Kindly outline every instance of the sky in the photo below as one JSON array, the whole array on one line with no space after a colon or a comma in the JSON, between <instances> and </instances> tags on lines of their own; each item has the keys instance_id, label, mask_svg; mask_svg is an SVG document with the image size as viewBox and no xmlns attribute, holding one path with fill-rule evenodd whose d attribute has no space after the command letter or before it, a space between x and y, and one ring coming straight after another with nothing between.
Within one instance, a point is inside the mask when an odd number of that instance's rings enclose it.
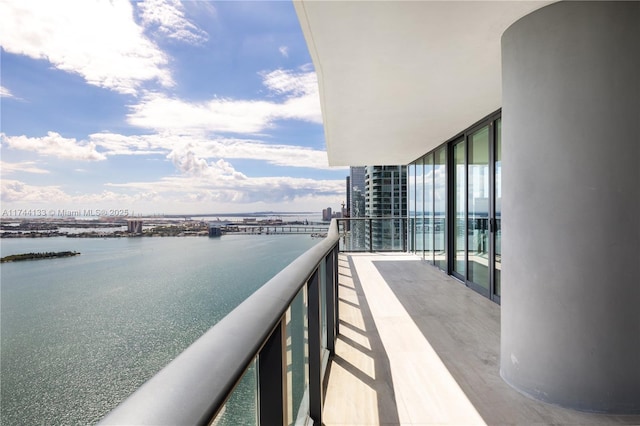
<instances>
[{"instance_id":1,"label":"sky","mask_svg":"<svg viewBox=\"0 0 640 426\"><path fill-rule=\"evenodd\" d=\"M49 214L63 210L117 212L127 210L130 215L278 211L318 211L327 207L338 208L345 199L345 178L349 169L328 167L317 83L317 78L291 1L194 1L158 0L1 0L0 5L0 158L2 215Z\"/></svg>"}]
</instances>

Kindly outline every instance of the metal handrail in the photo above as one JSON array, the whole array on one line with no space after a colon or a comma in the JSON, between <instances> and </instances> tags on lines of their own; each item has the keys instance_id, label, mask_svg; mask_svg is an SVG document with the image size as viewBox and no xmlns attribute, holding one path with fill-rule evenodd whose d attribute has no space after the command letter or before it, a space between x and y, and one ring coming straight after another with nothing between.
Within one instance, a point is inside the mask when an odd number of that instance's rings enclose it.
<instances>
[{"instance_id":1,"label":"metal handrail","mask_svg":"<svg viewBox=\"0 0 640 426\"><path fill-rule=\"evenodd\" d=\"M99 422L105 425L139 424L168 425L207 424L217 415L251 363L279 324L297 294L307 283L318 267L337 247L339 238L337 222L333 219L326 238L297 258L215 325Z\"/></svg>"}]
</instances>

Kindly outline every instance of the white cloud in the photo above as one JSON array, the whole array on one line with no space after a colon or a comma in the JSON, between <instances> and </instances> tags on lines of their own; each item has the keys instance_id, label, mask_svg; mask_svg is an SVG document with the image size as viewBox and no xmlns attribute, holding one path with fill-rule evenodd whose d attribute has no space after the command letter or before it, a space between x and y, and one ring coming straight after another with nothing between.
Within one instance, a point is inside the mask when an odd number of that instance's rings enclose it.
<instances>
[{"instance_id":1,"label":"white cloud","mask_svg":"<svg viewBox=\"0 0 640 426\"><path fill-rule=\"evenodd\" d=\"M308 94L317 94L317 75L313 72L296 72L289 70L278 69L273 71L261 73L263 80L263 84L271 91L278 94L291 94L298 96Z\"/></svg>"},{"instance_id":2,"label":"white cloud","mask_svg":"<svg viewBox=\"0 0 640 426\"><path fill-rule=\"evenodd\" d=\"M89 135L89 141L100 147L104 154L109 156L114 155L135 155L166 154L176 144L181 144L181 142L175 142L181 140L180 135L176 138L168 134L138 135L124 135L104 132Z\"/></svg>"},{"instance_id":3,"label":"white cloud","mask_svg":"<svg viewBox=\"0 0 640 426\"><path fill-rule=\"evenodd\" d=\"M160 131L192 131L196 130L209 132L247 134L257 134L274 125L277 120L292 119L318 123L322 123L316 73L312 72L296 72L289 70L277 70L267 73L261 73L265 87L271 92L273 97L282 97L282 101L246 100L239 100L215 98L207 101L191 102L171 98L161 93L149 93L138 103L130 107L131 111L127 117L130 124L140 127Z\"/></svg>"},{"instance_id":4,"label":"white cloud","mask_svg":"<svg viewBox=\"0 0 640 426\"><path fill-rule=\"evenodd\" d=\"M235 139L219 139L214 140L209 143L201 143L193 146L194 151L199 155L208 158L246 159L261 160L277 166L294 167L303 167L317 169L329 169L326 152L312 149L300 146L295 146L275 144L268 144L257 141L251 141Z\"/></svg>"},{"instance_id":5,"label":"white cloud","mask_svg":"<svg viewBox=\"0 0 640 426\"><path fill-rule=\"evenodd\" d=\"M279 49L279 51L283 57L288 57L288 47L286 46L280 46Z\"/></svg>"},{"instance_id":6,"label":"white cloud","mask_svg":"<svg viewBox=\"0 0 640 426\"><path fill-rule=\"evenodd\" d=\"M4 179L0 182L0 198L5 209L19 208L23 209L34 208L83 210L100 208L117 209L128 209L132 214L141 213L184 213L241 212L265 210L290 211L318 211L327 206L340 204L344 197L344 180L317 180L286 177L234 179L230 172L216 180L208 177L188 176L165 177L157 181L106 184L110 189L94 193L70 193L61 186L53 185L31 185L20 181ZM214 166L234 169L229 163Z\"/></svg>"},{"instance_id":7,"label":"white cloud","mask_svg":"<svg viewBox=\"0 0 640 426\"><path fill-rule=\"evenodd\" d=\"M68 194L61 186L55 185L32 185L16 180L3 179L0 184L1 194L1 201L4 203L18 203L19 208L26 209L30 208L30 205L36 205L45 206L56 209L71 205L76 209L89 208L106 205L115 208L147 199L152 199L153 195L141 193L133 195L105 190L101 192L77 194Z\"/></svg>"},{"instance_id":8,"label":"white cloud","mask_svg":"<svg viewBox=\"0 0 640 426\"><path fill-rule=\"evenodd\" d=\"M344 192L344 180L318 180L306 178L282 177L263 177L251 178L235 170L232 164L222 159L215 162L208 162L194 153L192 147L188 146L183 149L172 151L167 157L172 160L181 175L161 178L160 180L147 182L110 183L106 186L138 191L145 193L152 191L162 197L186 202L196 200L203 202L217 202L242 204L264 202L272 203L291 202L304 197L340 197Z\"/></svg>"},{"instance_id":9,"label":"white cloud","mask_svg":"<svg viewBox=\"0 0 640 426\"><path fill-rule=\"evenodd\" d=\"M2 175L6 175L11 174L17 172L21 172L37 174L46 174L50 173L49 171L41 168L37 166L35 162L29 161L14 163L8 163L0 160L0 170Z\"/></svg>"},{"instance_id":10,"label":"white cloud","mask_svg":"<svg viewBox=\"0 0 640 426\"><path fill-rule=\"evenodd\" d=\"M59 186L35 186L26 184L16 180L11 180L3 179L0 183L1 191L1 199L3 203L20 202L41 203L46 200L55 200L59 202L63 202L68 200L69 196L61 190Z\"/></svg>"},{"instance_id":11,"label":"white cloud","mask_svg":"<svg viewBox=\"0 0 640 426\"><path fill-rule=\"evenodd\" d=\"M0 43L7 52L47 60L59 69L80 75L90 84L113 90L122 93L135 94L145 82L156 81L166 87L174 84L167 68L168 58L158 47L144 36L143 29L134 22L132 5L127 1L84 0L40 1L3 0L0 4Z\"/></svg>"},{"instance_id":12,"label":"white cloud","mask_svg":"<svg viewBox=\"0 0 640 426\"><path fill-rule=\"evenodd\" d=\"M344 180L320 180L286 177L272 177L250 178L238 180L228 175L215 179L199 176L186 176L166 177L157 181L124 183L107 185L116 188L124 188L144 192L153 191L161 197L174 200L178 203L193 200L198 200L202 202L216 202L242 204L247 204L263 202L276 205L280 203L292 202L319 197L328 197L336 200L344 196ZM242 210L242 206L235 207Z\"/></svg>"},{"instance_id":13,"label":"white cloud","mask_svg":"<svg viewBox=\"0 0 640 426\"><path fill-rule=\"evenodd\" d=\"M317 150L301 146L297 146L267 143L257 140L214 137L207 137L201 134L172 134L168 132L148 135L136 135L128 136L104 132L90 135L89 141L95 144L106 155L127 155L158 154L165 155L175 150L182 150L187 147L201 158L210 159L247 159L264 161L273 165L289 167L303 167L317 169L330 169L325 151Z\"/></svg>"},{"instance_id":14,"label":"white cloud","mask_svg":"<svg viewBox=\"0 0 640 426\"><path fill-rule=\"evenodd\" d=\"M183 153L187 150L204 159L241 159L258 160L277 166L332 170L338 169L328 165L326 152L301 146L266 143L258 140L215 137L207 137L200 134L181 134L163 133L143 135L124 135L104 132L89 135L88 140L78 141L74 138L66 138L55 132L50 132L44 137L10 136L0 133L0 140L9 148L30 151L63 159L93 161L105 160L108 156L123 155L161 155L173 160L176 152Z\"/></svg>"},{"instance_id":15,"label":"white cloud","mask_svg":"<svg viewBox=\"0 0 640 426\"><path fill-rule=\"evenodd\" d=\"M13 98L14 98L14 96L10 91L10 90L3 86L0 86L0 97Z\"/></svg>"},{"instance_id":16,"label":"white cloud","mask_svg":"<svg viewBox=\"0 0 640 426\"><path fill-rule=\"evenodd\" d=\"M182 4L176 0L146 0L135 3L140 13L140 18L143 25L148 28L157 31L168 38L192 44L199 44L208 40L208 34L186 19Z\"/></svg>"},{"instance_id":17,"label":"white cloud","mask_svg":"<svg viewBox=\"0 0 640 426\"><path fill-rule=\"evenodd\" d=\"M10 148L35 152L42 155L55 157L69 160L96 161L105 160L106 156L102 153L96 151L96 144L92 142L85 143L76 141L76 138L64 138L60 134L53 132L48 132L47 136L40 137L14 136L10 136L0 133L0 140Z\"/></svg>"},{"instance_id":18,"label":"white cloud","mask_svg":"<svg viewBox=\"0 0 640 426\"><path fill-rule=\"evenodd\" d=\"M128 122L135 126L159 131L172 130L192 131L197 130L216 132L245 133L257 133L268 127L273 119L273 115L278 106L264 101L238 101L226 99L213 99L209 101L194 103L170 98L163 94L147 94L141 102L131 107L132 112L128 116Z\"/></svg>"},{"instance_id":19,"label":"white cloud","mask_svg":"<svg viewBox=\"0 0 640 426\"><path fill-rule=\"evenodd\" d=\"M191 150L191 146L188 146L183 149L174 150L166 157L171 160L179 171L183 174L202 178L219 179L244 180L248 178L241 173L236 171L231 164L222 159L212 163L208 163L205 159L197 157L195 153Z\"/></svg>"},{"instance_id":20,"label":"white cloud","mask_svg":"<svg viewBox=\"0 0 640 426\"><path fill-rule=\"evenodd\" d=\"M313 72L295 72L288 70L276 70L263 75L265 86L270 89L273 93L287 95L285 102L281 104L278 113L278 118L283 119L295 119L312 122L322 123L322 118L318 90L317 75Z\"/></svg>"}]
</instances>

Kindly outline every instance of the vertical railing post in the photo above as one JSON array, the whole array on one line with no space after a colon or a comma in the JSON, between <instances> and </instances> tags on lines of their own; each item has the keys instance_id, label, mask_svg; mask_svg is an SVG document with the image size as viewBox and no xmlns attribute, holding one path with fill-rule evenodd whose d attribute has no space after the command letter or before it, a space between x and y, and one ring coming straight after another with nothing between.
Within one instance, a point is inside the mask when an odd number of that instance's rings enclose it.
<instances>
[{"instance_id":1,"label":"vertical railing post","mask_svg":"<svg viewBox=\"0 0 640 426\"><path fill-rule=\"evenodd\" d=\"M403 252L407 252L407 230L406 232L407 226L406 219L400 219L401 234L402 242L401 247L402 245L402 250Z\"/></svg>"},{"instance_id":2,"label":"vertical railing post","mask_svg":"<svg viewBox=\"0 0 640 426\"><path fill-rule=\"evenodd\" d=\"M286 339L285 321L283 317L278 324L258 355L259 422L262 425L284 425L286 417L287 409L286 368L285 351Z\"/></svg>"},{"instance_id":3,"label":"vertical railing post","mask_svg":"<svg viewBox=\"0 0 640 426\"><path fill-rule=\"evenodd\" d=\"M309 366L309 414L315 426L322 426L322 415L323 397L322 385L321 332L321 316L320 299L319 272L317 268L308 282L308 333Z\"/></svg>"},{"instance_id":4,"label":"vertical railing post","mask_svg":"<svg viewBox=\"0 0 640 426\"><path fill-rule=\"evenodd\" d=\"M335 271L337 262L335 250L334 248L326 257L325 290L326 315L327 325L327 349L332 356L335 352L336 324L336 304L337 304L335 291L336 291L335 279L336 275Z\"/></svg>"},{"instance_id":5,"label":"vertical railing post","mask_svg":"<svg viewBox=\"0 0 640 426\"><path fill-rule=\"evenodd\" d=\"M335 313L334 314L334 325L335 329L334 342L335 347L335 341L339 333L340 316L339 313L339 273L338 269L339 261L339 248L337 245L334 249L334 269L333 267L334 280L333 284L334 292L333 304Z\"/></svg>"}]
</instances>

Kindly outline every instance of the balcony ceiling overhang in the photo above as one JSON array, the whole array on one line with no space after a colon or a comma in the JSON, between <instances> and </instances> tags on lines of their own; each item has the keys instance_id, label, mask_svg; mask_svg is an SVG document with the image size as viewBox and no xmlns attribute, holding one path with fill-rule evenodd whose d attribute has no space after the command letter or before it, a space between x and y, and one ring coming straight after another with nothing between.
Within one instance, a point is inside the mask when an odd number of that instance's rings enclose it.
<instances>
[{"instance_id":1,"label":"balcony ceiling overhang","mask_svg":"<svg viewBox=\"0 0 640 426\"><path fill-rule=\"evenodd\" d=\"M329 163L335 166L397 164L407 164L501 107L501 35L513 22L553 1L335 1L295 0L294 5L317 73Z\"/></svg>"}]
</instances>

